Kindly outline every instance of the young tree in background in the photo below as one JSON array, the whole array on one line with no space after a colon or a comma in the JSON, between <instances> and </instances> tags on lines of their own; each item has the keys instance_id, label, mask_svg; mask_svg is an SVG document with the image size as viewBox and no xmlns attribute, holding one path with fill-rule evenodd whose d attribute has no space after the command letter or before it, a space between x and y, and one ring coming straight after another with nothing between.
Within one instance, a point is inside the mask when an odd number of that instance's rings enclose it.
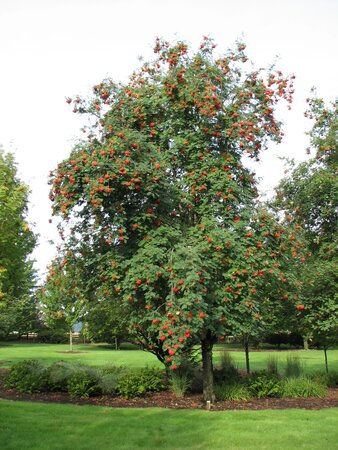
<instances>
[{"instance_id":1,"label":"young tree in background","mask_svg":"<svg viewBox=\"0 0 338 450\"><path fill-rule=\"evenodd\" d=\"M35 331L34 326L30 323L23 324L19 305L31 303L30 309L34 309L37 322L37 309L35 308L33 292L35 275L32 263L29 257L36 244L36 237L29 227L27 222L28 200L28 187L21 182L17 175L17 169L12 154L6 153L0 147L0 335L5 338L12 331L23 332ZM20 327L16 319L20 319Z\"/></svg>"},{"instance_id":2,"label":"young tree in background","mask_svg":"<svg viewBox=\"0 0 338 450\"><path fill-rule=\"evenodd\" d=\"M57 170L51 175L53 211L65 219L64 238L70 261L74 258L96 258L97 277L107 300L125 303L130 313L130 326L146 349L155 353L161 361L175 369L182 351L197 342L201 344L204 376L204 396L206 400L213 400L212 347L219 337L230 332L243 317L244 310L256 321L264 311L260 301L260 287L269 284L278 286L274 291L274 301L298 303L282 282L284 261L298 259L300 247L296 245L296 227L281 227L273 216L258 207L255 174L244 165L247 159L259 160L261 151L266 149L269 141L279 142L282 138L281 123L275 118L275 107L282 98L291 104L293 91L292 80L273 68L269 70L246 68L247 60L242 42L219 57L214 57L215 45L211 39L205 38L196 54L182 41L173 45L161 40L156 41L154 50L156 58L135 71L126 84L117 84L108 78L94 87L92 99L68 99L76 113L88 114L91 123L85 129L88 137L77 144L68 158L59 164Z\"/></svg>"},{"instance_id":3,"label":"young tree in background","mask_svg":"<svg viewBox=\"0 0 338 450\"><path fill-rule=\"evenodd\" d=\"M52 328L62 321L66 324L69 335L69 346L71 353L73 350L73 338L74 326L82 320L88 309L88 307L84 293L84 289L80 285L82 280L79 276L78 269L75 265L71 267L67 267L67 261L62 261L54 260L49 269L49 274L45 284L40 293L40 300L42 304L44 319L47 325Z\"/></svg>"}]
</instances>

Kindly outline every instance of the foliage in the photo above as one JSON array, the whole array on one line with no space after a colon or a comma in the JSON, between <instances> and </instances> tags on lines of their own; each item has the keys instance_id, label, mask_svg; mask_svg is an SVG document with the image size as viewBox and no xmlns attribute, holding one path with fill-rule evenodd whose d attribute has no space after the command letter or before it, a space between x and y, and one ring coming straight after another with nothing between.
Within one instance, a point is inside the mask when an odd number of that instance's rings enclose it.
<instances>
[{"instance_id":1,"label":"foliage","mask_svg":"<svg viewBox=\"0 0 338 450\"><path fill-rule=\"evenodd\" d=\"M147 368L140 371L128 373L121 378L116 387L116 392L125 398L129 398L141 396L145 395L148 392L154 392L159 391L164 388L163 379L163 374L160 370Z\"/></svg>"},{"instance_id":2,"label":"foliage","mask_svg":"<svg viewBox=\"0 0 338 450\"><path fill-rule=\"evenodd\" d=\"M37 339L39 342L50 343L65 343L68 341L68 337L67 332L64 328L56 328L58 327L49 328L43 327L38 331L37 335Z\"/></svg>"},{"instance_id":3,"label":"foliage","mask_svg":"<svg viewBox=\"0 0 338 450\"><path fill-rule=\"evenodd\" d=\"M70 267L66 267L66 262L54 260L49 268L49 274L43 288L39 291L39 295L43 310L44 320L48 327L52 329L56 329L65 324L70 335L70 348L72 351L72 334L75 325L83 318L87 311L87 305L85 299L85 293L83 289L80 285L80 268L74 264Z\"/></svg>"},{"instance_id":4,"label":"foliage","mask_svg":"<svg viewBox=\"0 0 338 450\"><path fill-rule=\"evenodd\" d=\"M247 382L248 388L253 395L259 398L272 397L281 397L283 393L283 389L281 381L277 374L270 374L265 371L261 371L253 373L248 379Z\"/></svg>"},{"instance_id":5,"label":"foliage","mask_svg":"<svg viewBox=\"0 0 338 450\"><path fill-rule=\"evenodd\" d=\"M285 372L285 376L288 377L299 377L303 372L303 368L300 359L298 355L294 355L290 354L292 355L287 355L286 361Z\"/></svg>"},{"instance_id":6,"label":"foliage","mask_svg":"<svg viewBox=\"0 0 338 450\"><path fill-rule=\"evenodd\" d=\"M240 376L239 372L236 366L232 356L230 352L225 349L224 348L221 352L220 368L215 370L214 374L215 376L215 380L224 384L232 384L239 380Z\"/></svg>"},{"instance_id":7,"label":"foliage","mask_svg":"<svg viewBox=\"0 0 338 450\"><path fill-rule=\"evenodd\" d=\"M84 398L95 395L100 393L98 372L94 368L83 367L78 369L73 373L69 376L67 383L67 390L72 397L84 397Z\"/></svg>"},{"instance_id":8,"label":"foliage","mask_svg":"<svg viewBox=\"0 0 338 450\"><path fill-rule=\"evenodd\" d=\"M330 388L337 388L338 386L338 371L330 371L329 373L325 372L315 373L310 376L311 379Z\"/></svg>"},{"instance_id":9,"label":"foliage","mask_svg":"<svg viewBox=\"0 0 338 450\"><path fill-rule=\"evenodd\" d=\"M277 357L274 355L270 355L267 360L267 365L266 370L268 374L277 375L278 375L278 357Z\"/></svg>"},{"instance_id":10,"label":"foliage","mask_svg":"<svg viewBox=\"0 0 338 450\"><path fill-rule=\"evenodd\" d=\"M55 391L68 391L68 382L71 376L78 370L79 370L79 366L73 363L62 361L58 361L49 366L46 370L48 390Z\"/></svg>"},{"instance_id":11,"label":"foliage","mask_svg":"<svg viewBox=\"0 0 338 450\"><path fill-rule=\"evenodd\" d=\"M17 177L17 170L13 155L9 153L5 153L0 145L0 337L5 338L12 331L24 332L35 331L38 323L36 306L33 292L35 272L33 268L33 262L28 258L35 247L37 239L27 223L28 201L29 188ZM24 310L29 311L29 315L24 314Z\"/></svg>"},{"instance_id":12,"label":"foliage","mask_svg":"<svg viewBox=\"0 0 338 450\"><path fill-rule=\"evenodd\" d=\"M286 347L285 346L294 347L303 347L303 340L302 336L298 333L292 332L278 332L280 333L275 333L269 334L264 338L264 342L267 343L277 346L277 348L279 348L284 344L284 348Z\"/></svg>"},{"instance_id":13,"label":"foliage","mask_svg":"<svg viewBox=\"0 0 338 450\"><path fill-rule=\"evenodd\" d=\"M304 398L311 397L323 397L327 394L327 389L325 385L319 382L308 377L302 376L287 378L283 381L283 397L300 397Z\"/></svg>"},{"instance_id":14,"label":"foliage","mask_svg":"<svg viewBox=\"0 0 338 450\"><path fill-rule=\"evenodd\" d=\"M282 180L277 189L276 205L285 211L291 222L296 218L304 223L304 237L309 257L299 272L299 278L302 283L301 293L306 300L306 307L299 312L302 323L300 329L306 338L312 338L317 345L325 350L330 346L337 343L338 335L338 294L337 269L338 203L337 157L337 133L338 127L337 100L328 105L314 92L312 97L308 99L309 106L306 115L313 121L313 125L309 133L310 143L309 153L315 150L315 157L297 166L292 165L289 175Z\"/></svg>"},{"instance_id":15,"label":"foliage","mask_svg":"<svg viewBox=\"0 0 338 450\"><path fill-rule=\"evenodd\" d=\"M7 387L11 388L15 388L22 392L29 393L40 392L46 389L47 383L47 375L45 369L39 361L35 360L25 360L16 364L11 367L9 373L6 378L5 383Z\"/></svg>"},{"instance_id":16,"label":"foliage","mask_svg":"<svg viewBox=\"0 0 338 450\"><path fill-rule=\"evenodd\" d=\"M204 359L211 358L212 346L219 337L239 331L246 322L252 331L264 316L286 304L293 315L300 300L294 297L297 289L291 276L284 282L283 269L301 259L301 247L297 242L297 227L282 227L277 218L258 205L255 175L245 162L249 159L259 160L260 152L268 146L269 141L280 142L283 134L275 113L280 100L292 101L293 80L272 67L268 70L246 67L245 45L241 42L219 57L215 55L215 43L206 37L197 52L192 52L184 41L171 44L159 39L155 43L155 60L146 63L133 73L126 84L118 84L109 78L94 86L92 98L67 100L73 107L73 112L89 115L90 122L84 130L87 137L77 144L69 157L60 163L50 179L54 213L64 218L64 260L69 267L73 260L82 260L97 299L124 304L129 317L130 328L144 348L153 353L165 364L177 369L180 354L198 342L207 344ZM205 397L212 397L212 383L207 383ZM211 381L211 365L204 364L205 373Z\"/></svg>"},{"instance_id":17,"label":"foliage","mask_svg":"<svg viewBox=\"0 0 338 450\"><path fill-rule=\"evenodd\" d=\"M178 397L183 397L186 393L191 387L192 383L192 379L186 374L182 374L174 372L172 372L169 376L169 385L172 392Z\"/></svg>"},{"instance_id":18,"label":"foliage","mask_svg":"<svg viewBox=\"0 0 338 450\"><path fill-rule=\"evenodd\" d=\"M83 333L87 339L88 339L92 342L105 342L119 346L120 343L128 339L129 337L127 329L128 325L128 316L125 312L122 305L116 302L108 302L103 300L92 304L84 319L85 320Z\"/></svg>"},{"instance_id":19,"label":"foliage","mask_svg":"<svg viewBox=\"0 0 338 450\"><path fill-rule=\"evenodd\" d=\"M215 387L215 391L216 399L222 401L227 401L225 400L232 401L249 400L252 396L252 395L249 389L245 384L236 382L237 383L219 383L221 384L216 383Z\"/></svg>"},{"instance_id":20,"label":"foliage","mask_svg":"<svg viewBox=\"0 0 338 450\"><path fill-rule=\"evenodd\" d=\"M127 371L126 367L121 367L115 366L109 365L111 366L106 366L100 369L100 373L99 380L98 384L103 394L115 395L116 391L116 387L122 377L126 375Z\"/></svg>"}]
</instances>

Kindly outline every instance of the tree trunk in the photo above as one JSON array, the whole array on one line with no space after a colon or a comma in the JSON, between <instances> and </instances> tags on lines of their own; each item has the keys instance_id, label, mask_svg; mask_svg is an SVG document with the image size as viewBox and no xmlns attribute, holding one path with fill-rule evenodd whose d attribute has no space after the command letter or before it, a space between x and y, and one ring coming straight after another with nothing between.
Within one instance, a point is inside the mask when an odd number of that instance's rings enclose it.
<instances>
[{"instance_id":1,"label":"tree trunk","mask_svg":"<svg viewBox=\"0 0 338 450\"><path fill-rule=\"evenodd\" d=\"M71 328L69 334L69 338L70 352L74 351L73 350L73 336Z\"/></svg>"},{"instance_id":2,"label":"tree trunk","mask_svg":"<svg viewBox=\"0 0 338 450\"><path fill-rule=\"evenodd\" d=\"M205 401L214 402L215 398L214 392L213 377L213 371L212 354L213 342L210 336L210 333L207 333L207 336L201 341L202 351L203 378L203 396Z\"/></svg>"},{"instance_id":3,"label":"tree trunk","mask_svg":"<svg viewBox=\"0 0 338 450\"><path fill-rule=\"evenodd\" d=\"M115 348L115 350L118 350L118 341L116 335L114 338Z\"/></svg>"},{"instance_id":4,"label":"tree trunk","mask_svg":"<svg viewBox=\"0 0 338 450\"><path fill-rule=\"evenodd\" d=\"M325 364L326 372L327 373L329 372L328 367L327 351L326 347L325 349L324 347Z\"/></svg>"},{"instance_id":5,"label":"tree trunk","mask_svg":"<svg viewBox=\"0 0 338 450\"><path fill-rule=\"evenodd\" d=\"M249 342L247 341L246 340L244 344L245 352L246 366L246 370L247 374L250 374L250 369L249 352Z\"/></svg>"},{"instance_id":6,"label":"tree trunk","mask_svg":"<svg viewBox=\"0 0 338 450\"><path fill-rule=\"evenodd\" d=\"M304 344L303 343L304 350L309 350L309 344L307 336L306 336L304 337L303 338L303 342Z\"/></svg>"}]
</instances>

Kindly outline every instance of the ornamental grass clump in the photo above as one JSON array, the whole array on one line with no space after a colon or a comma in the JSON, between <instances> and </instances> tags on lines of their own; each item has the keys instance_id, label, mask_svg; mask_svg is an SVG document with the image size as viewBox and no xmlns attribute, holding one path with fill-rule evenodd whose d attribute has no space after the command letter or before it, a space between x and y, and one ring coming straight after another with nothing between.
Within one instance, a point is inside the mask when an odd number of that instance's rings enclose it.
<instances>
[{"instance_id":1,"label":"ornamental grass clump","mask_svg":"<svg viewBox=\"0 0 338 450\"><path fill-rule=\"evenodd\" d=\"M186 393L191 387L192 383L192 379L190 378L189 378L188 374L180 373L176 373L174 372L170 374L169 379L169 386L171 391L178 397L183 397Z\"/></svg>"},{"instance_id":2,"label":"ornamental grass clump","mask_svg":"<svg viewBox=\"0 0 338 450\"><path fill-rule=\"evenodd\" d=\"M288 378L292 378L299 377L301 376L303 372L303 368L300 359L298 355L287 355L285 371L285 376Z\"/></svg>"},{"instance_id":3,"label":"ornamental grass clump","mask_svg":"<svg viewBox=\"0 0 338 450\"><path fill-rule=\"evenodd\" d=\"M217 400L222 401L228 400L231 401L242 401L249 400L252 396L251 392L245 384L241 383L227 384L228 383L215 384L215 395Z\"/></svg>"},{"instance_id":4,"label":"ornamental grass clump","mask_svg":"<svg viewBox=\"0 0 338 450\"><path fill-rule=\"evenodd\" d=\"M266 367L267 373L270 374L278 375L278 357L274 356L275 355L270 355L267 360Z\"/></svg>"},{"instance_id":5,"label":"ornamental grass clump","mask_svg":"<svg viewBox=\"0 0 338 450\"><path fill-rule=\"evenodd\" d=\"M327 392L327 387L322 383L305 376L297 377L286 378L283 382L283 397L305 398L312 397L324 397Z\"/></svg>"}]
</instances>

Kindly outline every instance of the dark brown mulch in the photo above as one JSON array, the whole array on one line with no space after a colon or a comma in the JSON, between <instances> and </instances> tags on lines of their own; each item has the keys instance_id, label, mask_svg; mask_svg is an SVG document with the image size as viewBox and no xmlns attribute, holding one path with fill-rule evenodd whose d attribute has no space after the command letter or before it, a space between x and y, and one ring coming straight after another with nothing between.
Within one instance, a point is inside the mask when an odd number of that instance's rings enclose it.
<instances>
[{"instance_id":1,"label":"dark brown mulch","mask_svg":"<svg viewBox=\"0 0 338 450\"><path fill-rule=\"evenodd\" d=\"M89 405L104 406L118 408L140 408L153 407L177 409L207 409L201 394L191 394L181 398L176 397L173 393L166 391L150 394L142 398L127 399L120 397L115 397L105 396L86 398L78 398L74 399L67 394L62 392L25 394L21 393L14 389L8 389L4 387L3 379L6 369L0 369L0 399L59 403L83 405ZM281 409L298 408L303 409L316 410L326 408L338 407L338 389L329 389L326 398L282 398L252 399L248 401L231 401L215 402L210 408L215 411L232 410L250 410Z\"/></svg>"}]
</instances>

